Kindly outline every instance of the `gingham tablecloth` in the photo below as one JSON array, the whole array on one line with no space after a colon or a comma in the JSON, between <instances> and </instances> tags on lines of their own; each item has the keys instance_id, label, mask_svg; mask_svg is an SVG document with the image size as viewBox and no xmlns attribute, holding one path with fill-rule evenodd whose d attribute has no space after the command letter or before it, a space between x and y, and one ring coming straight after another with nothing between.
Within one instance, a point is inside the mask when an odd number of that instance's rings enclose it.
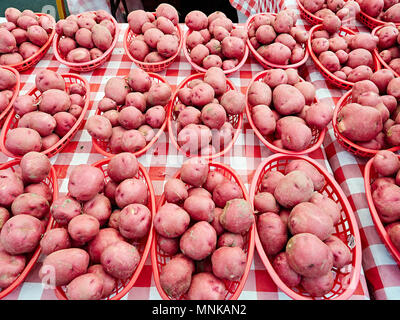
<instances>
[{"instance_id":1,"label":"gingham tablecloth","mask_svg":"<svg viewBox=\"0 0 400 320\"><path fill-rule=\"evenodd\" d=\"M334 175L346 194L356 214L360 230L363 248L363 268L361 272L360 281L351 299L395 299L400 297L400 272L376 233L369 212L364 193L362 170L365 161L356 158L341 148L334 139L333 131L331 126L322 148L308 155L323 165ZM214 160L230 165L241 177L246 187L249 188L255 171L260 162L272 153L260 143L244 117L243 129L231 152ZM175 173L185 159L168 140L168 136L166 132L151 149L138 159L148 171L152 180L157 199L161 195L165 181ZM89 134L84 130L80 130L66 148L50 159L57 173L60 193L67 193L67 177L74 166L84 163L91 164L104 158L94 150ZM122 23L118 43L110 60L101 67L91 72L81 74L91 84L90 107L85 119L94 114L97 103L103 96L105 84L110 77L127 75L130 69L136 67L124 54L122 42L127 25ZM258 299L283 300L291 298L278 289L266 271L256 250L246 284L239 299L254 300ZM44 289L38 277L38 273L43 257L41 257L24 282L4 300L50 300L57 299L53 290ZM310 59L300 71L303 78L313 82L317 89L317 98L331 102L333 108L334 104L344 92L328 85ZM123 299L156 300L160 298L154 283L149 256L135 285ZM72 71L57 61L51 48L44 58L32 69L21 73L21 95L34 86L35 74L42 69L49 69L62 73L67 73ZM182 53L167 70L160 72L174 88L188 76L195 72ZM264 69L251 55L243 67L228 78L244 93L253 76ZM0 163L11 160L0 152ZM293 6L293 2L286 2L286 6ZM281 8L283 4L279 4L277 8Z\"/></svg>"}]
</instances>

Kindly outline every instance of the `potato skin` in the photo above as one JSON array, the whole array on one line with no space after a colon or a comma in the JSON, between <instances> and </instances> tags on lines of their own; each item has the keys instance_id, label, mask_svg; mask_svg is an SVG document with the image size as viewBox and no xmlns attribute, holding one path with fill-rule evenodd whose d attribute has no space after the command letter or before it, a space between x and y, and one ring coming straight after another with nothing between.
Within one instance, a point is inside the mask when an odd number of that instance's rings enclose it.
<instances>
[{"instance_id":1,"label":"potato skin","mask_svg":"<svg viewBox=\"0 0 400 320\"><path fill-rule=\"evenodd\" d=\"M73 279L66 287L65 293L69 301L70 300L98 300L102 297L103 293L103 282L101 278L97 275L93 273L87 273L79 276Z\"/></svg>"},{"instance_id":2,"label":"potato skin","mask_svg":"<svg viewBox=\"0 0 400 320\"><path fill-rule=\"evenodd\" d=\"M43 236L40 242L41 249L43 254L47 256L51 253L62 249L66 249L71 247L71 241L67 229L63 227L60 227L48 230Z\"/></svg>"},{"instance_id":3,"label":"potato skin","mask_svg":"<svg viewBox=\"0 0 400 320\"><path fill-rule=\"evenodd\" d=\"M125 241L117 241L107 246L101 254L100 261L103 267L107 273L118 279L126 279L130 277L135 271L140 260L140 255L136 247L132 245Z\"/></svg>"},{"instance_id":4,"label":"potato skin","mask_svg":"<svg viewBox=\"0 0 400 320\"><path fill-rule=\"evenodd\" d=\"M23 270L26 264L26 259L24 255L12 255L3 250L0 250L0 288L6 288L10 286L17 278Z\"/></svg>"},{"instance_id":5,"label":"potato skin","mask_svg":"<svg viewBox=\"0 0 400 320\"><path fill-rule=\"evenodd\" d=\"M277 254L273 260L272 265L275 271L283 282L288 286L291 287L295 287L299 285L301 281L301 275L300 275L291 268L287 260L287 256L286 252L279 252L281 253Z\"/></svg>"},{"instance_id":6,"label":"potato skin","mask_svg":"<svg viewBox=\"0 0 400 320\"><path fill-rule=\"evenodd\" d=\"M149 209L145 206L141 204L129 204L122 209L119 216L119 230L122 236L128 239L140 239L147 235L150 229L151 223L151 213Z\"/></svg>"},{"instance_id":7,"label":"potato skin","mask_svg":"<svg viewBox=\"0 0 400 320\"><path fill-rule=\"evenodd\" d=\"M234 233L239 233L241 234L246 232L250 229L254 222L254 215L253 211L249 202L243 199L235 199L227 201L219 220L222 226L227 230Z\"/></svg>"},{"instance_id":8,"label":"potato skin","mask_svg":"<svg viewBox=\"0 0 400 320\"><path fill-rule=\"evenodd\" d=\"M286 251L289 264L293 270L305 277L315 278L323 275L332 269L333 263L333 254L329 247L315 235L308 233L300 233L293 236L288 240L286 247Z\"/></svg>"},{"instance_id":9,"label":"potato skin","mask_svg":"<svg viewBox=\"0 0 400 320\"><path fill-rule=\"evenodd\" d=\"M211 254L215 250L217 241L217 237L215 229L206 221L199 221L201 222L196 222L193 226L186 230L184 234L180 237L180 248L183 253L190 258L194 260L201 260L205 258Z\"/></svg>"},{"instance_id":10,"label":"potato skin","mask_svg":"<svg viewBox=\"0 0 400 320\"><path fill-rule=\"evenodd\" d=\"M225 295L225 286L222 280L218 278L210 272L200 272L193 275L192 279L191 284L187 293L187 298L190 300L223 300Z\"/></svg>"},{"instance_id":11,"label":"potato skin","mask_svg":"<svg viewBox=\"0 0 400 320\"><path fill-rule=\"evenodd\" d=\"M89 254L85 250L78 248L69 248L65 249L58 250L46 256L44 260L41 268L39 271L39 276L42 281L49 279L51 281L55 281L51 283L58 286L66 285L72 281L75 278L82 274L86 273L89 263Z\"/></svg>"},{"instance_id":12,"label":"potato skin","mask_svg":"<svg viewBox=\"0 0 400 320\"><path fill-rule=\"evenodd\" d=\"M66 226L72 218L80 214L82 210L81 204L70 196L64 196L63 195L55 199L52 204L50 208L51 215L52 215L56 222L62 226Z\"/></svg>"},{"instance_id":13,"label":"potato skin","mask_svg":"<svg viewBox=\"0 0 400 320\"><path fill-rule=\"evenodd\" d=\"M153 222L156 232L167 238L175 238L182 235L187 229L189 225L190 221L190 217L188 213L183 209L177 205L172 203L166 203L158 210L154 218Z\"/></svg>"},{"instance_id":14,"label":"potato skin","mask_svg":"<svg viewBox=\"0 0 400 320\"><path fill-rule=\"evenodd\" d=\"M81 164L74 168L71 172L69 178L68 186L68 190L73 197L79 201L87 201L91 199L98 193L103 190L105 185L103 172L98 168L85 164Z\"/></svg>"},{"instance_id":15,"label":"potato skin","mask_svg":"<svg viewBox=\"0 0 400 320\"><path fill-rule=\"evenodd\" d=\"M8 170L0 170L0 206L9 207L18 195L22 194L24 191L24 185L22 179L15 173Z\"/></svg>"},{"instance_id":16,"label":"potato skin","mask_svg":"<svg viewBox=\"0 0 400 320\"><path fill-rule=\"evenodd\" d=\"M47 200L43 196L32 193L24 193L16 197L11 206L11 210L14 216L22 214L27 214L40 219L44 218L48 214L50 210L50 206Z\"/></svg>"}]
</instances>

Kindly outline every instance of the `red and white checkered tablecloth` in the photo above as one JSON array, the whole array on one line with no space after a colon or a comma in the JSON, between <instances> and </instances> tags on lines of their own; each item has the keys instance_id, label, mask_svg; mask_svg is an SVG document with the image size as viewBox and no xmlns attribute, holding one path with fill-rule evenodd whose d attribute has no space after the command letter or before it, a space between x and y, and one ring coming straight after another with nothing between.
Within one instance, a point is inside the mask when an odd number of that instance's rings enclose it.
<instances>
[{"instance_id":1,"label":"red and white checkered tablecloth","mask_svg":"<svg viewBox=\"0 0 400 320\"><path fill-rule=\"evenodd\" d=\"M397 266L378 237L370 216L364 193L362 170L365 161L354 157L342 149L335 140L331 127L322 147L309 155L327 168L331 172L342 187L356 213L360 230L363 248L363 268L358 286L351 299L399 299L400 273ZM231 152L215 160L230 165L241 177L246 187L250 186L256 167L272 153L260 143L244 117L243 129ZM168 132L144 155L138 159L150 173L157 199L161 195L165 181L175 173L185 159L168 140ZM67 176L74 166L84 163L93 163L104 158L94 150L89 134L84 130L80 130L66 148L51 159L57 173L60 193L67 192ZM135 66L124 54L122 41L127 25L122 24L118 43L110 60L97 70L80 74L90 82L91 93L90 98L91 102L87 117L94 114L97 103L103 96L104 85L110 77L126 75ZM291 298L278 289L266 271L256 251L247 281L239 299L254 300L259 299L282 300ZM44 289L38 277L38 273L43 257L41 257L23 284L6 297L5 300L50 300L57 299L52 290ZM135 285L123 299L156 300L160 298L154 283L149 256ZM334 104L344 91L329 86L310 60L300 71L303 78L313 82L317 89L317 97L321 100L327 100ZM32 69L21 73L21 95L34 86L35 75L38 70L46 68L62 73L71 72L69 68L57 62L51 48L44 58ZM183 79L195 72L182 53L167 70L160 72L174 89ZM243 67L229 77L237 88L244 92L253 76L264 69L251 55ZM11 160L0 152L0 163ZM286 6L295 6L292 1L286 1ZM256 1L246 1L250 4ZM282 8L281 4L276 8Z\"/></svg>"}]
</instances>

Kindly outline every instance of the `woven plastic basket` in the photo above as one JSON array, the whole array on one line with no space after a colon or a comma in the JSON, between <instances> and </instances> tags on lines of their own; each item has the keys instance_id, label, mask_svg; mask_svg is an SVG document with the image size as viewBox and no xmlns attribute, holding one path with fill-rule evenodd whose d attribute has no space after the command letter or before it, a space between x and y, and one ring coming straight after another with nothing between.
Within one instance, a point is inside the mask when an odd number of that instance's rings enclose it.
<instances>
[{"instance_id":1,"label":"woven plastic basket","mask_svg":"<svg viewBox=\"0 0 400 320\"><path fill-rule=\"evenodd\" d=\"M15 101L18 96L20 88L20 76L19 72L15 69L11 67L5 66L1 66L1 68L6 69L14 73L16 77L16 84L13 90L13 95L11 99L10 100L9 104L4 111L0 113L0 129L1 129L5 121L13 106L14 101Z\"/></svg>"},{"instance_id":2,"label":"woven plastic basket","mask_svg":"<svg viewBox=\"0 0 400 320\"><path fill-rule=\"evenodd\" d=\"M315 54L312 49L311 42L313 35L315 31L322 30L323 28L322 24L319 24L312 27L310 31L309 38L307 44L307 50L309 51L311 58L315 65L321 73L326 80L333 85L339 88L346 90L350 90L355 83L341 79L336 76L331 72L324 67ZM339 33L340 36L342 37L348 34L354 35L355 32L345 27L341 27ZM372 69L375 71L379 70L381 67L379 62L375 55L371 55L373 56L373 61L374 65Z\"/></svg>"},{"instance_id":3,"label":"woven plastic basket","mask_svg":"<svg viewBox=\"0 0 400 320\"><path fill-rule=\"evenodd\" d=\"M17 64L8 65L8 66L13 68L20 72L27 70L31 68L37 64L45 55L49 49L52 43L54 37L56 33L55 30L55 21L53 17L51 15L42 13L34 13L38 16L48 16L54 23L54 27L50 34L48 35L48 39L46 42L35 54L28 58Z\"/></svg>"},{"instance_id":4,"label":"woven plastic basket","mask_svg":"<svg viewBox=\"0 0 400 320\"><path fill-rule=\"evenodd\" d=\"M346 94L342 96L336 105L333 116L332 123L333 128L335 137L338 142L343 148L357 156L367 158L373 157L379 150L376 150L363 147L360 146L345 137L339 132L337 118L340 111L346 104L351 103L352 94L352 90L349 90ZM390 151L396 152L396 151L400 150L400 146L396 146L388 149Z\"/></svg>"},{"instance_id":5,"label":"woven plastic basket","mask_svg":"<svg viewBox=\"0 0 400 320\"><path fill-rule=\"evenodd\" d=\"M0 289L0 299L2 299L8 295L19 286L23 282L34 267L41 253L41 248L39 244L35 251L27 255L27 262L24 269L15 281L11 285L4 289ZM49 187L52 192L53 201L57 198L58 194L58 185L57 176L54 167L52 167L48 176L43 182L45 184ZM10 169L15 172L19 167L20 160L12 160L6 163L0 164L0 170ZM45 228L45 232L50 229L54 221L52 217L50 217Z\"/></svg>"},{"instance_id":6,"label":"woven plastic basket","mask_svg":"<svg viewBox=\"0 0 400 320\"><path fill-rule=\"evenodd\" d=\"M244 250L247 255L246 265L244 274L239 281L232 281L224 280L226 290L225 293L225 300L237 300L241 293L246 282L252 261L254 252L254 237L255 229L254 224L244 238L245 242ZM159 248L157 241L157 234L155 230L151 248L151 257L153 274L156 287L162 299L167 300L171 300L171 299L162 288L160 282L160 274L162 267L172 258ZM250 200L246 188L237 174L233 169L224 164L215 162L209 162L209 167L210 171L217 171L223 174L228 179L237 183L243 191L244 197L248 202ZM164 194L160 198L157 208L159 208L166 202ZM174 176L174 178L180 178L180 170ZM179 300L186 300L184 295L179 298Z\"/></svg>"},{"instance_id":7,"label":"woven plastic basket","mask_svg":"<svg viewBox=\"0 0 400 320\"><path fill-rule=\"evenodd\" d=\"M192 30L187 30L184 35L183 46L183 52L186 58L193 68L199 72L205 73L208 70L204 68L193 62L190 56L190 51L186 44L187 37L192 33ZM245 43L245 52L242 58L239 62L235 67L231 69L223 70L223 72L227 75L229 75L239 70L243 66L247 59L249 54L249 49L247 43Z\"/></svg>"},{"instance_id":8,"label":"woven plastic basket","mask_svg":"<svg viewBox=\"0 0 400 320\"><path fill-rule=\"evenodd\" d=\"M247 44L249 49L252 54L256 59L265 69L276 68L287 69L292 68L296 69L305 64L309 57L309 53L308 50L305 50L305 54L303 59L297 63L284 65L280 65L270 62L262 57L253 46L248 37L247 42ZM246 24L246 30L248 31L253 22L255 17L258 15L267 15L267 13L260 13L251 16L247 19ZM306 46L303 47L306 49ZM277 14L272 14L275 15Z\"/></svg>"},{"instance_id":9,"label":"woven plastic basket","mask_svg":"<svg viewBox=\"0 0 400 320\"><path fill-rule=\"evenodd\" d=\"M178 150L187 157L198 157L210 159L214 159L218 157L222 156L228 152L232 148L240 133L242 125L243 117L243 113L236 115L229 115L227 120L231 123L235 131L232 140L221 150L215 150L218 152L211 154L201 154L192 152L183 150L179 145L177 139L177 118L178 114L174 111L175 107L179 100L177 95L179 90L180 89L187 86L189 82L195 79L204 79L204 73L198 73L190 76L185 79L180 83L176 89L171 102L170 106L170 110L168 116L168 128L170 140L177 149ZM227 78L227 90L236 90L232 82Z\"/></svg>"},{"instance_id":10,"label":"woven plastic basket","mask_svg":"<svg viewBox=\"0 0 400 320\"><path fill-rule=\"evenodd\" d=\"M352 263L340 269L334 268L332 270L335 274L335 282L332 290L320 299L327 300L345 300L350 298L354 292L358 284L361 270L361 258L362 252L361 241L356 219L350 204L346 196L339 185L331 175L316 161L306 156L299 156L279 154L275 154L261 162L256 171L253 178L250 189L250 198L253 204L255 195L261 190L261 184L263 176L270 171L278 171L284 173L286 167L290 161L300 159L306 161L315 167L325 178L325 184L320 192L335 201L341 209L341 216L340 220L335 226L335 230L333 234L341 239L348 247L351 251L352 255ZM288 287L280 278L275 271L272 265L273 258L266 255L256 229L255 244L260 257L268 273L279 289L293 299L298 300L311 300L313 298L299 286L292 288Z\"/></svg>"},{"instance_id":11,"label":"woven plastic basket","mask_svg":"<svg viewBox=\"0 0 400 320\"><path fill-rule=\"evenodd\" d=\"M372 192L371 185L375 179L381 176L376 172L373 166L373 159L371 158L367 163L364 169L364 184L366 196L371 216L375 226L375 228L385 246L395 261L400 267L400 252L393 243L390 238L384 224L381 220L375 206L372 196Z\"/></svg>"},{"instance_id":12,"label":"woven plastic basket","mask_svg":"<svg viewBox=\"0 0 400 320\"><path fill-rule=\"evenodd\" d=\"M103 300L119 300L125 296L132 288L135 284L142 270L150 251L153 238L153 228L151 227L148 235L137 242L132 242L131 244L135 245L140 254L141 258L135 271L129 279L123 280L118 280L117 286L111 294ZM139 171L135 177L136 179L140 179L147 185L148 195L148 202L147 206L151 213L153 218L156 210L155 195L151 180L144 166L139 163ZM94 163L92 166L96 167L102 170L104 174L105 181L109 180L107 172L107 167L111 158L107 158ZM65 286L57 286L55 289L56 296L61 300L67 300L65 292Z\"/></svg>"},{"instance_id":13,"label":"woven plastic basket","mask_svg":"<svg viewBox=\"0 0 400 320\"><path fill-rule=\"evenodd\" d=\"M137 157L138 157L146 153L157 141L161 135L167 128L168 116L170 110L170 106L172 99L163 107L166 111L166 116L164 121L161 127L157 129L157 131L155 135L151 141L147 143L145 147L133 153ZM114 155L111 151L109 147L109 142L100 140L92 138L93 145L96 151L102 154L107 157L111 157ZM161 82L169 85L165 78L159 75L154 73L148 72L153 81ZM100 116L101 110L97 109L95 114Z\"/></svg>"},{"instance_id":14,"label":"woven plastic basket","mask_svg":"<svg viewBox=\"0 0 400 320\"><path fill-rule=\"evenodd\" d=\"M296 0L297 5L299 9L301 17L306 20L306 21L312 25L314 25L321 24L323 20L310 12L304 8L304 7L300 1L301 0Z\"/></svg>"},{"instance_id":15,"label":"woven plastic basket","mask_svg":"<svg viewBox=\"0 0 400 320\"><path fill-rule=\"evenodd\" d=\"M66 85L66 90L72 83L79 83L83 85L86 89L85 104L82 110L81 114L74 125L67 134L63 137L54 145L46 150L40 151L49 157L52 157L61 151L73 138L82 125L87 111L89 107L90 97L90 88L88 83L86 79L76 74L68 73L60 75L64 78ZM11 110L5 122L2 130L0 136L0 147L3 153L10 157L19 159L23 157L22 156L14 154L6 148L5 144L7 136L8 131L18 127L18 123L21 118L16 114L14 110ZM34 96L35 100L40 99L42 93L35 87L26 94L29 95Z\"/></svg>"},{"instance_id":16,"label":"woven plastic basket","mask_svg":"<svg viewBox=\"0 0 400 320\"><path fill-rule=\"evenodd\" d=\"M167 59L160 62L155 62L151 63L137 60L131 54L129 50L129 46L131 42L137 35L128 27L125 32L123 40L123 44L125 53L131 61L132 61L140 68L148 72L159 72L167 68L172 64L179 54L182 48L183 42L183 32L178 23L176 26L179 39L179 46L177 52L172 56Z\"/></svg>"},{"instance_id":17,"label":"woven plastic basket","mask_svg":"<svg viewBox=\"0 0 400 320\"><path fill-rule=\"evenodd\" d=\"M105 51L103 55L93 60L87 62L77 63L70 62L66 60L59 50L59 46L58 45L61 37L57 33L54 37L53 44L53 51L56 58L59 62L65 65L74 71L81 72L87 72L95 70L109 60L116 45L118 40L120 29L119 25L115 19L115 18L110 15L110 19L113 23L115 27L115 33L112 44L111 44L110 48Z\"/></svg>"},{"instance_id":18,"label":"woven plastic basket","mask_svg":"<svg viewBox=\"0 0 400 320\"><path fill-rule=\"evenodd\" d=\"M251 107L248 101L248 90L246 92L246 112L247 118L251 127L256 135L263 144L274 153L281 153L295 155L307 154L312 152L320 148L324 140L326 133L327 129L319 130L315 128L312 128L312 140L310 145L307 149L300 151L294 151L281 148L278 147L273 144L273 136L265 137L261 134L253 122L252 117ZM260 81L264 78L267 71L262 71L255 75L249 84L248 88L256 81ZM314 102L319 102L316 98ZM300 80L304 81L303 79Z\"/></svg>"}]
</instances>

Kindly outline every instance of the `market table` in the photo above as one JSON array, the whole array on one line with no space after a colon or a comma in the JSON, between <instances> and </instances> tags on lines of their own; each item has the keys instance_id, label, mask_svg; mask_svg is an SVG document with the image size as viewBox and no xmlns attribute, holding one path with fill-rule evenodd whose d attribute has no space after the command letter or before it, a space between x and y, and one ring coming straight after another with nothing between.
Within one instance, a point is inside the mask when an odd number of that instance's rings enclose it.
<instances>
[{"instance_id":1,"label":"market table","mask_svg":"<svg viewBox=\"0 0 400 320\"><path fill-rule=\"evenodd\" d=\"M331 125L322 147L309 155L334 175L346 194L355 212L360 229L363 249L363 268L358 285L351 299L395 299L400 296L396 291L400 288L400 274L399 269L378 237L370 216L364 190L362 172L365 160L356 158L340 147L334 137ZM244 116L242 132L230 152L214 160L231 166L241 177L246 187L249 188L254 172L263 159L272 154L257 138ZM150 173L157 199L162 194L163 186L167 179L173 175L185 159L170 142L167 131L146 154L138 159ZM58 154L50 159L57 173L59 188L61 193L67 193L67 177L74 166L84 163L91 164L104 158L93 149L90 135L84 130L79 130L73 140ZM122 24L118 42L109 61L93 72L80 74L88 80L91 89L89 110L85 119L94 114L98 102L103 96L105 84L110 77L127 75L130 69L136 66L124 54L122 39L128 24ZM248 278L241 295L239 299L253 300L258 299L283 300L291 298L278 289L268 274L256 251ZM44 288L39 279L38 273L43 257L40 258L24 282L4 299L9 300L50 300L57 299L53 290ZM336 101L342 96L344 92L329 85L310 60L299 71L302 77L314 83L318 99L330 102L333 108ZM123 299L149 299L154 300L161 299L157 291L152 274L150 255L135 285ZM21 94L25 93L34 85L35 75L39 70L47 68L60 73L68 73L72 70L56 61L51 48L44 58L32 69L21 73ZM174 89L183 79L195 72L181 52L172 65L160 73ZM250 55L243 67L229 77L237 88L244 92L252 78L264 68ZM275 11L284 5L296 8L295 2L288 1L271 5L267 11ZM0 163L11 160L0 153ZM368 288L373 289L369 293Z\"/></svg>"}]
</instances>

